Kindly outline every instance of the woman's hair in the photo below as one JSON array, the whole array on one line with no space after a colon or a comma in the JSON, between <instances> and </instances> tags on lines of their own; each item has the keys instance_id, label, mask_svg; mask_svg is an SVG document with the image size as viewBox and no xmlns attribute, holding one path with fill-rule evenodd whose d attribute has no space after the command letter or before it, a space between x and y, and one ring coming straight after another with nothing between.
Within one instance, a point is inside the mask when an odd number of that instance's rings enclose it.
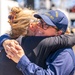
<instances>
[{"instance_id":1,"label":"woman's hair","mask_svg":"<svg viewBox=\"0 0 75 75\"><path fill-rule=\"evenodd\" d=\"M11 27L11 31L10 34L11 38L15 38L15 39L19 37L21 35L25 36L26 34L27 36L27 29L30 24L30 21L35 19L33 16L33 15L35 12L35 11L28 9L27 8L23 9L19 7L12 7L10 13L8 17L9 19L9 21L8 21Z\"/></svg>"}]
</instances>

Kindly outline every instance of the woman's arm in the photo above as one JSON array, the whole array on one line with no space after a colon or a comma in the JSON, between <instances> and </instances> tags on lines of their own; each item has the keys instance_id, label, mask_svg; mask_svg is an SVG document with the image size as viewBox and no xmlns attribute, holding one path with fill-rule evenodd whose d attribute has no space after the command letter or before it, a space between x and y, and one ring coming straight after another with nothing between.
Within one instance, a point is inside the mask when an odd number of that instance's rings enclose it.
<instances>
[{"instance_id":1,"label":"woman's arm","mask_svg":"<svg viewBox=\"0 0 75 75\"><path fill-rule=\"evenodd\" d=\"M67 44L71 47L75 45L75 34L70 34L72 35L65 35L68 39L67 43L68 42L66 45L67 45Z\"/></svg>"},{"instance_id":2,"label":"woman's arm","mask_svg":"<svg viewBox=\"0 0 75 75\"><path fill-rule=\"evenodd\" d=\"M64 35L52 37L46 38L40 42L36 48L35 47L34 52L37 58L36 63L37 64L42 67L43 66L39 64L43 64L44 60L46 60L46 59L49 55L50 54L56 52L58 49L67 47L71 47L75 45L75 34L71 34L73 35ZM43 62L40 62L41 61Z\"/></svg>"},{"instance_id":3,"label":"woman's arm","mask_svg":"<svg viewBox=\"0 0 75 75\"><path fill-rule=\"evenodd\" d=\"M4 49L3 48L3 42L8 39L10 39L10 35L9 34L5 34L1 36L0 37L0 50Z\"/></svg>"},{"instance_id":4,"label":"woman's arm","mask_svg":"<svg viewBox=\"0 0 75 75\"><path fill-rule=\"evenodd\" d=\"M75 40L74 42L75 38L75 34L71 34L73 35L64 35L52 37L51 37L46 41L50 40L50 41L47 45L51 47L51 45L54 49L54 46L61 48L66 47L71 47L75 45ZM5 34L1 36L0 37L0 51L3 47L3 42L8 39L10 39L10 38L9 34ZM43 39L42 42L44 41ZM45 46L45 43L44 44ZM37 55L37 54L36 53L36 55Z\"/></svg>"},{"instance_id":5,"label":"woman's arm","mask_svg":"<svg viewBox=\"0 0 75 75\"><path fill-rule=\"evenodd\" d=\"M40 47L52 49L52 52L55 52L55 49L58 49L67 47L71 47L75 45L75 34L68 35L66 34L67 35L62 35L58 36L50 37L43 39L34 50L34 52L36 55L36 57L38 52L36 52L36 48L38 51ZM39 47L38 48L38 46L39 46Z\"/></svg>"},{"instance_id":6,"label":"woman's arm","mask_svg":"<svg viewBox=\"0 0 75 75\"><path fill-rule=\"evenodd\" d=\"M3 49L5 45L10 44L12 41L15 42L18 41L20 45L21 43L21 41L23 36L18 37L16 40L16 41L13 39L12 40L9 34L5 34L1 36L0 37L0 50L2 50ZM4 45L3 46L3 44L4 44Z\"/></svg>"}]
</instances>

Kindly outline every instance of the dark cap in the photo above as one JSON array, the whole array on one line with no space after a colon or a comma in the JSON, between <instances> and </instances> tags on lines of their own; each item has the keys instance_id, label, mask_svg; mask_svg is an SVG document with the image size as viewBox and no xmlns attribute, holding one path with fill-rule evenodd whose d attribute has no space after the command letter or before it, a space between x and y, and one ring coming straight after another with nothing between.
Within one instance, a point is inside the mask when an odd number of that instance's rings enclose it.
<instances>
[{"instance_id":1,"label":"dark cap","mask_svg":"<svg viewBox=\"0 0 75 75\"><path fill-rule=\"evenodd\" d=\"M68 24L68 20L65 14L59 10L49 10L51 11L41 14L34 14L34 18L35 17L39 19L43 19L48 25L52 26L56 26L58 29L63 31L64 33L67 29Z\"/></svg>"}]
</instances>

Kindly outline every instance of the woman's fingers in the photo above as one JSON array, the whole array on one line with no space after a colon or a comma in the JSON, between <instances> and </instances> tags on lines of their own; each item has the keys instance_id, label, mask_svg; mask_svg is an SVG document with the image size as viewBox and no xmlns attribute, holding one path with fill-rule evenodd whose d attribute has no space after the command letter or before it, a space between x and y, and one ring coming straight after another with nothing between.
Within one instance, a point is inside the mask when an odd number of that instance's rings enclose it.
<instances>
[{"instance_id":1,"label":"woman's fingers","mask_svg":"<svg viewBox=\"0 0 75 75\"><path fill-rule=\"evenodd\" d=\"M10 52L13 53L18 53L18 49L17 51L14 47L11 47L7 45L6 48L6 53Z\"/></svg>"},{"instance_id":2,"label":"woman's fingers","mask_svg":"<svg viewBox=\"0 0 75 75\"><path fill-rule=\"evenodd\" d=\"M14 57L14 54L12 52L8 51L7 50L7 55L6 56L10 59Z\"/></svg>"},{"instance_id":3,"label":"woman's fingers","mask_svg":"<svg viewBox=\"0 0 75 75\"><path fill-rule=\"evenodd\" d=\"M11 40L10 44L8 45L11 46L15 47L15 45L19 45L20 44L16 41L15 40Z\"/></svg>"},{"instance_id":4,"label":"woman's fingers","mask_svg":"<svg viewBox=\"0 0 75 75\"><path fill-rule=\"evenodd\" d=\"M14 42L17 46L18 45L20 44L18 42L14 40Z\"/></svg>"},{"instance_id":5,"label":"woman's fingers","mask_svg":"<svg viewBox=\"0 0 75 75\"><path fill-rule=\"evenodd\" d=\"M15 48L18 50L22 50L22 47L20 45L16 45Z\"/></svg>"},{"instance_id":6,"label":"woman's fingers","mask_svg":"<svg viewBox=\"0 0 75 75\"><path fill-rule=\"evenodd\" d=\"M5 55L10 59L13 58L9 55Z\"/></svg>"}]
</instances>

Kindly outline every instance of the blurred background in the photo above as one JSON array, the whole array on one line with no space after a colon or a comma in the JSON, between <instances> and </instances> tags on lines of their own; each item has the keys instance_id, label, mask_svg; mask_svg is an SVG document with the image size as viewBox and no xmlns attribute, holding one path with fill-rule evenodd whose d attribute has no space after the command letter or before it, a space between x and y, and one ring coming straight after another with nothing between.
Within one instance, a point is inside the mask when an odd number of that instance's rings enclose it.
<instances>
[{"instance_id":1,"label":"blurred background","mask_svg":"<svg viewBox=\"0 0 75 75\"><path fill-rule=\"evenodd\" d=\"M38 12L39 10L40 14L42 12L50 11L48 10L54 9L58 9L64 12L68 18L69 22L69 27L68 28L71 33L75 33L75 0L0 0L0 35L4 34L5 33L10 30L10 26L7 21L8 21L8 15L11 8L11 7L16 6L23 7L21 8L26 8L26 7L37 11Z\"/></svg>"},{"instance_id":2,"label":"blurred background","mask_svg":"<svg viewBox=\"0 0 75 75\"><path fill-rule=\"evenodd\" d=\"M52 9L58 9L64 12L68 18L69 22L69 27L68 28L71 33L75 33L75 0L0 0L0 35L1 35L5 33L10 30L10 26L7 21L8 21L8 16L10 9L14 6L18 6L24 8L29 8L37 11L38 12L39 10L40 13L48 11Z\"/></svg>"}]
</instances>

